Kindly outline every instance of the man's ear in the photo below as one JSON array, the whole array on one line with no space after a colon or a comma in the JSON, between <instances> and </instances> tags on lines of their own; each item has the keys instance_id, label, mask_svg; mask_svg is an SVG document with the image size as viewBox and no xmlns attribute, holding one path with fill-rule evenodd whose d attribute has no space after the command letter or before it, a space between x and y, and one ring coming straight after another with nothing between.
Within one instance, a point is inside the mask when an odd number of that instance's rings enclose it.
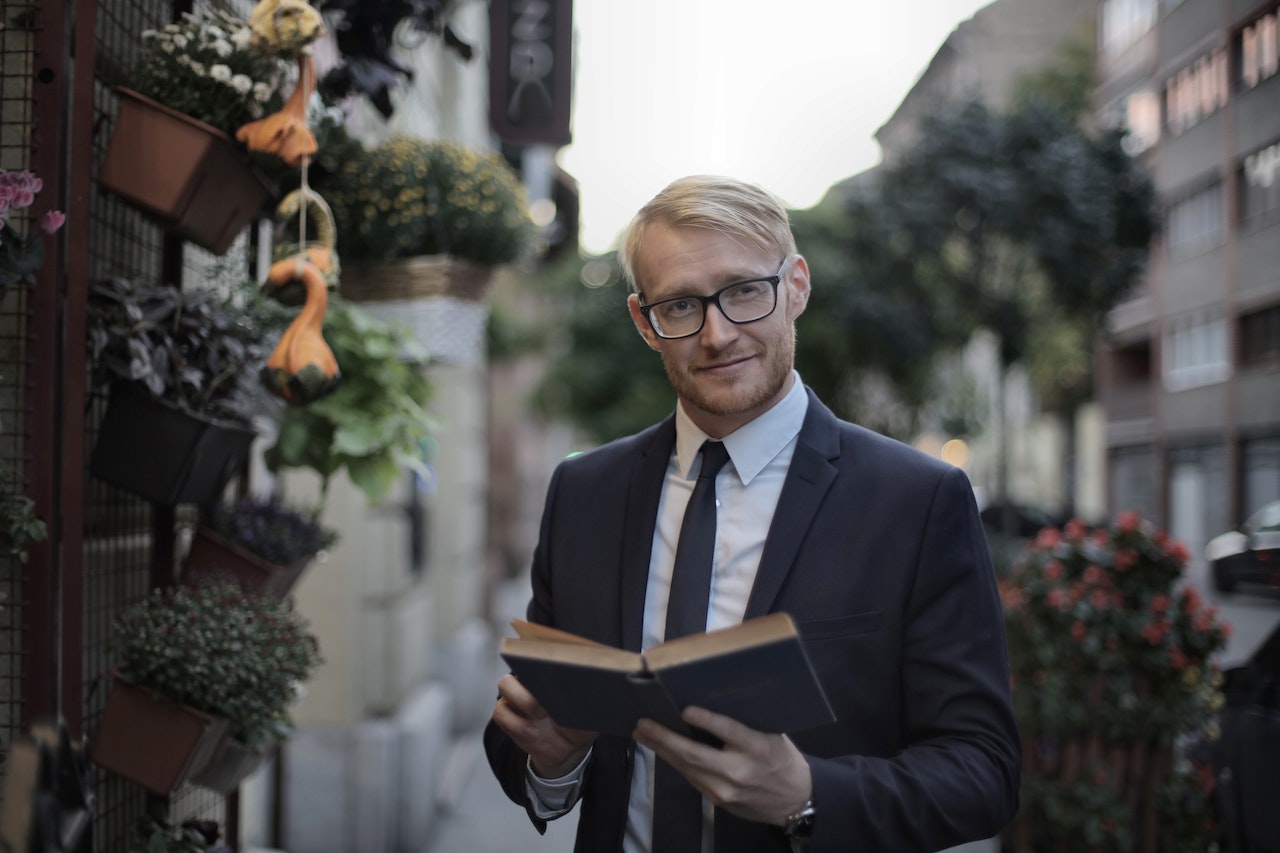
<instances>
[{"instance_id":1,"label":"man's ear","mask_svg":"<svg viewBox=\"0 0 1280 853\"><path fill-rule=\"evenodd\" d=\"M638 294L633 293L629 295L627 303L630 314L637 331L652 350L659 351L659 339L640 310L640 303Z\"/></svg>"},{"instance_id":2,"label":"man's ear","mask_svg":"<svg viewBox=\"0 0 1280 853\"><path fill-rule=\"evenodd\" d=\"M796 254L791 264L786 277L786 284L789 293L788 300L791 319L798 317L805 310L810 293L810 278L807 263L802 255Z\"/></svg>"}]
</instances>

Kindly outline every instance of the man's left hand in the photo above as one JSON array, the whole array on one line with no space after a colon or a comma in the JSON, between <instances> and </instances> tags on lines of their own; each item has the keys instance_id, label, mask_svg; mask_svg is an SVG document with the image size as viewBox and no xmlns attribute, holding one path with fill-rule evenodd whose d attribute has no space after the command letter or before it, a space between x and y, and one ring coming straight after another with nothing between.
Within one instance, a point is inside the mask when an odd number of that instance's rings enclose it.
<instances>
[{"instance_id":1,"label":"man's left hand","mask_svg":"<svg viewBox=\"0 0 1280 853\"><path fill-rule=\"evenodd\" d=\"M812 779L809 767L802 754L786 736L755 731L728 717L690 706L682 712L682 717L689 725L705 730L724 742L720 749L700 743L664 727L650 719L640 720L634 733L635 739L671 764L696 788L716 805L743 819L782 826L788 816L800 810L812 795Z\"/></svg>"}]
</instances>

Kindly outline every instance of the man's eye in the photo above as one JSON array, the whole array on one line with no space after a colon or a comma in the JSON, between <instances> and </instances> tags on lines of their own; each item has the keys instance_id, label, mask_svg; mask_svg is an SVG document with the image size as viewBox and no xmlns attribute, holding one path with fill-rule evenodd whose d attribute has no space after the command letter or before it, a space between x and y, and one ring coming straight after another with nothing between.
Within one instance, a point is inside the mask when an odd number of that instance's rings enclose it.
<instances>
[{"instance_id":1,"label":"man's eye","mask_svg":"<svg viewBox=\"0 0 1280 853\"><path fill-rule=\"evenodd\" d=\"M697 301L688 299L674 299L663 303L660 310L663 315L669 318L682 316L692 313L696 311L699 303Z\"/></svg>"}]
</instances>

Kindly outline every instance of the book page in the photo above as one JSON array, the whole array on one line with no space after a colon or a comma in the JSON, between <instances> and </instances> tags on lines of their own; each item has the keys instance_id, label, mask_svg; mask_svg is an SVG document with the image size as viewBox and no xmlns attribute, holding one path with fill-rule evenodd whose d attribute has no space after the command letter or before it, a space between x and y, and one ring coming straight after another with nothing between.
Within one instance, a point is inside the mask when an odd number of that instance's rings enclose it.
<instances>
[{"instance_id":1,"label":"book page","mask_svg":"<svg viewBox=\"0 0 1280 853\"><path fill-rule=\"evenodd\" d=\"M632 673L642 669L643 662L639 654L592 643L578 643L515 638L508 637L502 640L501 654L509 663L512 656L535 661L542 661Z\"/></svg>"},{"instance_id":2,"label":"book page","mask_svg":"<svg viewBox=\"0 0 1280 853\"><path fill-rule=\"evenodd\" d=\"M510 623L518 636L522 639L575 644L598 648L610 648L610 647L565 631L541 624L513 618Z\"/></svg>"},{"instance_id":3,"label":"book page","mask_svg":"<svg viewBox=\"0 0 1280 853\"><path fill-rule=\"evenodd\" d=\"M691 635L672 640L649 649L644 656L649 668L653 670L731 651L774 642L797 635L794 624L788 614L779 612L756 618L737 625L703 634Z\"/></svg>"}]
</instances>

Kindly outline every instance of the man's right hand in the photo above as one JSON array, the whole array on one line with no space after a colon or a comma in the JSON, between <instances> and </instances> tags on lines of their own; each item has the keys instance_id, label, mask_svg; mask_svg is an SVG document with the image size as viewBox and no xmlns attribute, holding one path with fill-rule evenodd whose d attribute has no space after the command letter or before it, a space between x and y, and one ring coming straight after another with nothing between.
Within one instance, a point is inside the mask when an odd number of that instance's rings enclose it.
<instances>
[{"instance_id":1,"label":"man's right hand","mask_svg":"<svg viewBox=\"0 0 1280 853\"><path fill-rule=\"evenodd\" d=\"M556 724L533 696L514 675L508 674L499 681L499 697L493 713L493 719L530 758L532 768L537 775L545 779L556 779L572 771L582 760L596 738L596 733L561 727Z\"/></svg>"}]
</instances>

